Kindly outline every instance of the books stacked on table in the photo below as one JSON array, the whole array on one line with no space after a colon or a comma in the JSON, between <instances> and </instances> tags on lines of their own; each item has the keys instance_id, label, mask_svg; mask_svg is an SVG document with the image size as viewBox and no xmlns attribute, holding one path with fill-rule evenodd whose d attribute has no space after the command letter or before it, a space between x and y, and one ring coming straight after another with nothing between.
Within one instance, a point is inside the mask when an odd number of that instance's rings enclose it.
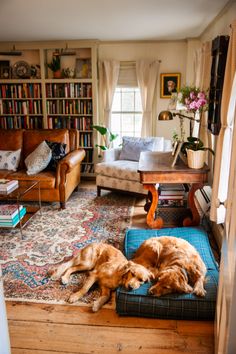
<instances>
[{"instance_id":1,"label":"books stacked on table","mask_svg":"<svg viewBox=\"0 0 236 354\"><path fill-rule=\"evenodd\" d=\"M160 184L158 190L159 194L158 203L158 207L186 207L186 198L185 196L188 189L187 185L179 184Z\"/></svg>"},{"instance_id":2,"label":"books stacked on table","mask_svg":"<svg viewBox=\"0 0 236 354\"><path fill-rule=\"evenodd\" d=\"M13 191L18 188L19 184L18 180L1 179L0 180L0 194L8 194L12 192Z\"/></svg>"},{"instance_id":3,"label":"books stacked on table","mask_svg":"<svg viewBox=\"0 0 236 354\"><path fill-rule=\"evenodd\" d=\"M24 216L26 213L26 208L21 205L13 204L3 204L1 205L0 206L0 227L15 227Z\"/></svg>"}]
</instances>

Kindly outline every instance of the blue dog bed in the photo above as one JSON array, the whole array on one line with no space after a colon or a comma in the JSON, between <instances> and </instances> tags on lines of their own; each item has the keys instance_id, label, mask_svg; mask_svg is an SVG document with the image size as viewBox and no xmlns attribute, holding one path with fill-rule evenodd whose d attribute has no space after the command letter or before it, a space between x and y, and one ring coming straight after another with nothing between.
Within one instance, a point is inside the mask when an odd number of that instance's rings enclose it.
<instances>
[{"instance_id":1,"label":"blue dog bed","mask_svg":"<svg viewBox=\"0 0 236 354\"><path fill-rule=\"evenodd\" d=\"M216 298L218 282L218 266L214 258L210 245L207 234L202 228L196 227L181 227L179 228L167 228L155 230L130 229L126 232L124 250L127 258L131 259L134 253L143 241L151 237L169 236L173 236L184 239L193 245L199 252L207 268L207 280L205 287L207 293L205 297L199 297L193 294L170 294L159 297L152 296L148 294L148 290L152 283L146 283L136 290L129 291L121 287L116 290L116 310L119 315L138 316L167 319L200 320L213 320L215 315Z\"/></svg>"}]
</instances>

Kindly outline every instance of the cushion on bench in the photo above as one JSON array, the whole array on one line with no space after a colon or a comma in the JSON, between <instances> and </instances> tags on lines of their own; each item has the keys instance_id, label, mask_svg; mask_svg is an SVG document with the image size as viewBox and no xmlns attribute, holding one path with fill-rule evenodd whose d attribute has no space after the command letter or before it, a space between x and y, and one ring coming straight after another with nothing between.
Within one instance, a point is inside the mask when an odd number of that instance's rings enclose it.
<instances>
[{"instance_id":1,"label":"cushion on bench","mask_svg":"<svg viewBox=\"0 0 236 354\"><path fill-rule=\"evenodd\" d=\"M130 229L126 232L124 250L127 258L130 259L136 250L141 244L145 240L151 237L169 236L173 236L184 239L194 246L200 254L207 268L207 280L205 287L207 293L205 297L199 297L193 294L170 294L159 297L152 296L148 294L148 290L152 283L146 283L136 290L129 291L121 287L116 290L116 310L119 315L138 316L168 319L201 320L213 320L215 315L215 310L218 280L218 266L214 258L209 242L207 233L201 227L180 227L178 228L165 228L157 230Z\"/></svg>"}]
</instances>

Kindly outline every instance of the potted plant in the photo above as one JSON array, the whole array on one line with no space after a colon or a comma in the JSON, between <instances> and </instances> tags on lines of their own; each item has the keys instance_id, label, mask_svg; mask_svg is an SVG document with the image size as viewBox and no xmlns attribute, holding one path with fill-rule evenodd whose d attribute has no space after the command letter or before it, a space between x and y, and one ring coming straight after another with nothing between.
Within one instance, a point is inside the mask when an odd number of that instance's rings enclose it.
<instances>
[{"instance_id":1,"label":"potted plant","mask_svg":"<svg viewBox=\"0 0 236 354\"><path fill-rule=\"evenodd\" d=\"M103 126L99 125L92 125L92 128L96 130L101 134L102 138L102 143L104 144L100 145L96 144L95 146L101 149L102 151L107 150L111 147L111 143L118 137L118 134L114 134L107 128ZM101 157L101 156L102 155L98 156Z\"/></svg>"},{"instance_id":2,"label":"potted plant","mask_svg":"<svg viewBox=\"0 0 236 354\"><path fill-rule=\"evenodd\" d=\"M54 79L55 78L60 78L61 76L61 72L60 68L61 70L60 56L58 55L54 55L52 59L51 63L49 63L47 64L48 68L52 70L53 72Z\"/></svg>"},{"instance_id":3,"label":"potted plant","mask_svg":"<svg viewBox=\"0 0 236 354\"><path fill-rule=\"evenodd\" d=\"M211 148L207 147L204 147L204 145L202 141L198 138L194 137L188 137L186 142L184 142L182 146L181 151L187 158L188 166L191 168L199 169L203 167L205 162L205 153L207 150L211 152L214 156L214 152Z\"/></svg>"}]
</instances>

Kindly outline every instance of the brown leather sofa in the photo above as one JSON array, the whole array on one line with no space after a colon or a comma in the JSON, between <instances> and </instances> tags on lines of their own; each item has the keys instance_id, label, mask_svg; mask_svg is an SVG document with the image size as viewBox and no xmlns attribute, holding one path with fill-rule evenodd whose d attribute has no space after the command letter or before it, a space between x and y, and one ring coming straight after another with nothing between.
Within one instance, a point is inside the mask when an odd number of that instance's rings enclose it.
<instances>
[{"instance_id":1,"label":"brown leather sofa","mask_svg":"<svg viewBox=\"0 0 236 354\"><path fill-rule=\"evenodd\" d=\"M65 208L66 202L74 190L80 182L81 173L80 171L81 163L85 156L85 152L84 149L79 148L79 133L76 129L66 130L68 129L42 130L20 130L0 130L0 150L7 150L11 151L21 149L21 160L17 171L0 170L0 178L14 179L27 182L27 181L38 180L40 181L41 198L42 201L53 202L60 202L61 208ZM25 158L44 140L48 140L53 142L66 143L66 156L59 161L56 171L45 170L35 175L27 175L24 163ZM38 188L32 190L23 197L23 200L32 201L38 201Z\"/></svg>"}]
</instances>

